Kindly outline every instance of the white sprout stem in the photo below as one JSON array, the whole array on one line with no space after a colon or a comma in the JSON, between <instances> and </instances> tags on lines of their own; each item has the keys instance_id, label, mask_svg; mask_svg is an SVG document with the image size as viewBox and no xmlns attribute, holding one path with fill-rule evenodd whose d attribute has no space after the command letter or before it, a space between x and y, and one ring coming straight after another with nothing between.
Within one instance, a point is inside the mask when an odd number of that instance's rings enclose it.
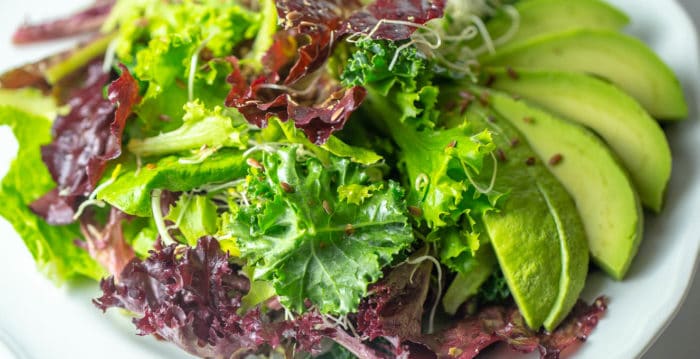
<instances>
[{"instance_id":1,"label":"white sprout stem","mask_svg":"<svg viewBox=\"0 0 700 359\"><path fill-rule=\"evenodd\" d=\"M284 315L285 321L293 321L294 319L294 317L292 313L285 307L283 307L284 311Z\"/></svg>"},{"instance_id":2,"label":"white sprout stem","mask_svg":"<svg viewBox=\"0 0 700 359\"><path fill-rule=\"evenodd\" d=\"M278 143L266 143L262 144L255 142L251 142L248 144L252 145L252 147L245 151L242 155L243 159L248 157L253 153L260 151L266 152L270 153L275 151L276 149L274 146L282 145Z\"/></svg>"},{"instance_id":3,"label":"white sprout stem","mask_svg":"<svg viewBox=\"0 0 700 359\"><path fill-rule=\"evenodd\" d=\"M345 321L343 319L337 318L330 314L326 314L322 316L331 321L337 326L341 327L343 329L348 330L348 328Z\"/></svg>"},{"instance_id":4,"label":"white sprout stem","mask_svg":"<svg viewBox=\"0 0 700 359\"><path fill-rule=\"evenodd\" d=\"M158 231L164 244L168 245L177 243L170 235L166 226L161 207L161 200L162 190L158 189L152 190L151 200L152 210L154 218L155 223Z\"/></svg>"},{"instance_id":5,"label":"white sprout stem","mask_svg":"<svg viewBox=\"0 0 700 359\"><path fill-rule=\"evenodd\" d=\"M193 155L193 157L187 158L179 158L178 161L180 164L187 165L199 164L203 162L208 158L218 151L222 146L212 147L206 147L205 149L203 145L203 148L197 151L196 155Z\"/></svg>"},{"instance_id":6,"label":"white sprout stem","mask_svg":"<svg viewBox=\"0 0 700 359\"><path fill-rule=\"evenodd\" d=\"M116 179L121 171L121 165L117 165L111 175L109 179L104 182L96 187L89 196L88 199L81 203L73 217L73 220L77 220L84 212L86 208L92 205L95 205L101 208L105 206L104 202L96 199L96 198L100 191L114 183Z\"/></svg>"},{"instance_id":7,"label":"white sprout stem","mask_svg":"<svg viewBox=\"0 0 700 359\"><path fill-rule=\"evenodd\" d=\"M493 160L494 166L493 173L490 182L489 186L486 188L481 187L472 177L470 174L469 168L464 165L464 170L470 183L474 186L477 191L483 194L488 194L492 192L496 181L498 169L498 161L494 154L490 153Z\"/></svg>"},{"instance_id":8,"label":"white sprout stem","mask_svg":"<svg viewBox=\"0 0 700 359\"><path fill-rule=\"evenodd\" d=\"M401 25L411 27L418 29L424 30L432 34L436 39L436 44L434 49L440 47L442 41L440 35L433 29L427 26L408 21L400 20L381 19L377 23L372 29L365 37L368 38L372 38L377 31L378 31L380 27L386 24L395 25Z\"/></svg>"},{"instance_id":9,"label":"white sprout stem","mask_svg":"<svg viewBox=\"0 0 700 359\"><path fill-rule=\"evenodd\" d=\"M114 63L116 55L116 50L118 43L118 39L113 39L109 44L106 50L105 55L103 62L102 69L103 73L109 73Z\"/></svg>"},{"instance_id":10,"label":"white sprout stem","mask_svg":"<svg viewBox=\"0 0 700 359\"><path fill-rule=\"evenodd\" d=\"M196 73L196 68L198 64L199 54L199 47L193 56L192 56L190 64L190 69L188 79L188 100L191 102L194 98L194 80Z\"/></svg>"},{"instance_id":11,"label":"white sprout stem","mask_svg":"<svg viewBox=\"0 0 700 359\"><path fill-rule=\"evenodd\" d=\"M365 34L361 32L355 32L348 36L347 36L345 41L349 43L354 44L365 38L366 38L366 34Z\"/></svg>"},{"instance_id":12,"label":"white sprout stem","mask_svg":"<svg viewBox=\"0 0 700 359\"><path fill-rule=\"evenodd\" d=\"M231 234L223 234L225 235L218 236L215 238L219 241L228 240L233 238L235 237Z\"/></svg>"},{"instance_id":13,"label":"white sprout stem","mask_svg":"<svg viewBox=\"0 0 700 359\"><path fill-rule=\"evenodd\" d=\"M241 192L238 193L241 195L241 199L242 199L245 206L250 206L250 203L245 193Z\"/></svg>"},{"instance_id":14,"label":"white sprout stem","mask_svg":"<svg viewBox=\"0 0 700 359\"><path fill-rule=\"evenodd\" d=\"M142 160L141 156L136 156L136 161L137 167L135 172L134 173L134 177L136 177L140 174L142 167Z\"/></svg>"},{"instance_id":15,"label":"white sprout stem","mask_svg":"<svg viewBox=\"0 0 700 359\"><path fill-rule=\"evenodd\" d=\"M479 31L475 26L471 25L466 27L459 35L443 35L442 37L443 41L448 42L459 42L473 39L479 35Z\"/></svg>"},{"instance_id":16,"label":"white sprout stem","mask_svg":"<svg viewBox=\"0 0 700 359\"><path fill-rule=\"evenodd\" d=\"M307 89L299 90L295 89L288 86L276 84L263 84L259 86L259 88L277 90L287 92L293 95L302 96L308 95L316 89L315 84L316 86L316 81L313 81L311 85L306 88Z\"/></svg>"},{"instance_id":17,"label":"white sprout stem","mask_svg":"<svg viewBox=\"0 0 700 359\"><path fill-rule=\"evenodd\" d=\"M212 34L200 44L191 58L190 62L190 66L188 80L188 99L190 102L194 100L194 85L196 72L198 64L199 58L200 53L208 43L215 34Z\"/></svg>"},{"instance_id":18,"label":"white sprout stem","mask_svg":"<svg viewBox=\"0 0 700 359\"><path fill-rule=\"evenodd\" d=\"M84 212L87 207L94 205L100 208L104 208L106 204L103 201L94 199L88 199L81 203L76 212L72 218L74 221L80 218Z\"/></svg>"},{"instance_id":19,"label":"white sprout stem","mask_svg":"<svg viewBox=\"0 0 700 359\"><path fill-rule=\"evenodd\" d=\"M407 26L426 31L434 37L435 41L433 44L422 35L414 35L413 39L409 42L400 46L396 51L388 68L391 72L398 60L401 51L417 43L423 44L434 50L438 49L442 44L442 38L437 31L427 26L408 21L400 20L381 19L377 23L367 34L360 32L352 34L346 38L346 41L352 43L356 43L364 39L371 39L381 27L386 24Z\"/></svg>"},{"instance_id":20,"label":"white sprout stem","mask_svg":"<svg viewBox=\"0 0 700 359\"><path fill-rule=\"evenodd\" d=\"M388 68L389 71L392 71L398 60L401 52L407 48L417 43L417 41L413 40L411 40L411 41L398 47L394 54L391 62Z\"/></svg>"},{"instance_id":21,"label":"white sprout stem","mask_svg":"<svg viewBox=\"0 0 700 359\"><path fill-rule=\"evenodd\" d=\"M491 43L485 40L485 44L474 50L473 51L475 57L484 54L485 52L489 52L493 53L492 47L496 46L500 46L511 40L514 35L516 34L520 27L520 15L515 7L509 6L505 6L504 10L511 18L512 22L509 30ZM488 38L490 39L490 34ZM489 34L485 33L487 35Z\"/></svg>"},{"instance_id":22,"label":"white sprout stem","mask_svg":"<svg viewBox=\"0 0 700 359\"><path fill-rule=\"evenodd\" d=\"M100 238L103 236L102 235L98 229L93 225L91 224L89 224L86 226L87 230L91 236L85 236L87 237L86 240L90 241L92 240L91 237L94 238Z\"/></svg>"},{"instance_id":23,"label":"white sprout stem","mask_svg":"<svg viewBox=\"0 0 700 359\"><path fill-rule=\"evenodd\" d=\"M471 79L475 82L478 80L475 74L471 67L476 67L479 65L478 61L472 59L465 62L463 66L452 62L447 59L440 53L435 53L434 55L441 64L447 67L452 70L469 75Z\"/></svg>"},{"instance_id":24,"label":"white sprout stem","mask_svg":"<svg viewBox=\"0 0 700 359\"><path fill-rule=\"evenodd\" d=\"M432 307L429 317L428 329L427 334L432 334L434 330L434 324L435 314L441 298L442 292L442 271L439 260L432 256L427 255L407 260L406 263L416 265L421 263L427 260L432 262L435 266L437 271L438 277L438 290L437 294L436 299ZM418 267L416 266L410 276L410 281L412 282L414 274Z\"/></svg>"},{"instance_id":25,"label":"white sprout stem","mask_svg":"<svg viewBox=\"0 0 700 359\"><path fill-rule=\"evenodd\" d=\"M494 41L496 46L500 46L504 44L510 40L518 31L520 27L520 15L516 8L510 5L506 5L508 6L504 6L504 11L510 16L511 20L511 25L508 31L503 35Z\"/></svg>"},{"instance_id":26,"label":"white sprout stem","mask_svg":"<svg viewBox=\"0 0 700 359\"><path fill-rule=\"evenodd\" d=\"M361 338L360 337L354 326L352 324L347 316L344 316L344 321L347 327L350 330L354 337L359 338Z\"/></svg>"},{"instance_id":27,"label":"white sprout stem","mask_svg":"<svg viewBox=\"0 0 700 359\"><path fill-rule=\"evenodd\" d=\"M245 179L239 179L232 181L228 182L214 185L204 186L200 187L198 190L202 191L211 192L217 192L217 191L237 186L245 182Z\"/></svg>"},{"instance_id":28,"label":"white sprout stem","mask_svg":"<svg viewBox=\"0 0 700 359\"><path fill-rule=\"evenodd\" d=\"M478 16L472 15L471 18L475 26L478 28L487 48L490 53L495 53L495 46L487 29L485 25L482 20Z\"/></svg>"},{"instance_id":29,"label":"white sprout stem","mask_svg":"<svg viewBox=\"0 0 700 359\"><path fill-rule=\"evenodd\" d=\"M308 85L303 89L296 89L285 85L273 84L263 84L259 86L260 88L276 90L287 92L293 95L300 96L304 96L308 95L317 90L317 85L320 80L322 76L322 71L316 71L311 74L311 79L307 81Z\"/></svg>"},{"instance_id":30,"label":"white sprout stem","mask_svg":"<svg viewBox=\"0 0 700 359\"><path fill-rule=\"evenodd\" d=\"M414 185L416 191L420 191L424 189L430 183L430 179L427 174L423 173L421 173L416 177Z\"/></svg>"}]
</instances>

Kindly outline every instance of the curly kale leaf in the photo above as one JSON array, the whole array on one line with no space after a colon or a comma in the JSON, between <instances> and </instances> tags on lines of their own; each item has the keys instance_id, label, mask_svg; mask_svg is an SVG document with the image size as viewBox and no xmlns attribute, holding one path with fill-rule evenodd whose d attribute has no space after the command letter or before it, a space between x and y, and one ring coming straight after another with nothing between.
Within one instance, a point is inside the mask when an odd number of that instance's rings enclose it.
<instances>
[{"instance_id":1,"label":"curly kale leaf","mask_svg":"<svg viewBox=\"0 0 700 359\"><path fill-rule=\"evenodd\" d=\"M401 124L410 119L410 125L418 129L435 127L435 123L439 112L435 111L435 107L439 90L429 82L433 75L432 71L427 71L431 65L422 54L414 47L402 48L400 43L394 41L378 40L363 40L356 43L356 50L348 61L341 76L342 83L347 86L365 86L371 88L368 101L373 101L372 93L392 102L399 113Z\"/></svg>"},{"instance_id":2,"label":"curly kale leaf","mask_svg":"<svg viewBox=\"0 0 700 359\"><path fill-rule=\"evenodd\" d=\"M244 192L251 204L238 208L237 219L231 226L231 232L237 239L241 254L255 270L254 280L271 280L283 306L298 313L308 310L307 300L322 313L346 314L357 310L361 298L366 295L368 285L382 277L382 268L391 263L396 255L411 245L414 239L407 218L403 191L396 182L372 182L367 171L373 169L334 156L325 164L315 157L307 154L300 145L287 145L273 152L264 154L262 163L252 167ZM338 190L353 185L371 185L377 188L362 200L355 204L341 199Z\"/></svg>"},{"instance_id":3,"label":"curly kale leaf","mask_svg":"<svg viewBox=\"0 0 700 359\"><path fill-rule=\"evenodd\" d=\"M390 135L399 148L400 169L411 189L407 200L409 205L417 207L430 228L436 228L460 224L464 216L470 221L481 213L493 209L501 194L488 190L489 183L478 183L473 179L482 179L479 175L484 167L491 166L491 154L495 148L489 131L476 131L467 124L448 129L437 129L437 120L441 112L436 108L439 90L432 82L431 63L413 47L404 48L395 42L387 41L363 40L356 44L356 51L346 67L342 77L346 85L364 85L368 93L365 104L366 114L373 114L367 120Z\"/></svg>"}]
</instances>

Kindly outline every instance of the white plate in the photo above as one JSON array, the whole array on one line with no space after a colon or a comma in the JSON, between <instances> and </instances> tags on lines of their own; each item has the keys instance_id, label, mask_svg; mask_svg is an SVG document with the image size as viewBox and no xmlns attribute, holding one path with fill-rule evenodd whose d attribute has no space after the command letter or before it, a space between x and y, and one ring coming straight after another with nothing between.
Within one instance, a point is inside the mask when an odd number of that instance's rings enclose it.
<instances>
[{"instance_id":1,"label":"white plate","mask_svg":"<svg viewBox=\"0 0 700 359\"><path fill-rule=\"evenodd\" d=\"M680 306L691 281L700 245L700 222L695 216L700 209L700 157L697 150L700 139L697 100L700 78L696 32L687 14L674 0L611 0L631 16L633 24L628 31L648 43L675 71L683 83L691 109L691 121L667 126L674 158L674 169L665 210L658 216L647 214L645 240L626 280L618 283L596 273L589 278L584 295L589 300L601 294L611 297L609 311L588 341L574 356L578 358L632 358L641 356L670 321ZM0 231L3 245L0 254L0 340L0 357L7 358L11 351L19 358L189 358L175 347L134 335L134 329L127 319L114 311L106 317L89 302L99 294L94 283L58 289L36 271L30 255L9 224L0 219ZM15 27L29 14L33 19L50 17L91 1L51 0L25 0L8 4L10 0L2 0L0 15L0 70L55 52L65 46L67 42L16 49L9 44L9 37ZM0 128L0 175L5 173L17 147L7 128Z\"/></svg>"}]
</instances>

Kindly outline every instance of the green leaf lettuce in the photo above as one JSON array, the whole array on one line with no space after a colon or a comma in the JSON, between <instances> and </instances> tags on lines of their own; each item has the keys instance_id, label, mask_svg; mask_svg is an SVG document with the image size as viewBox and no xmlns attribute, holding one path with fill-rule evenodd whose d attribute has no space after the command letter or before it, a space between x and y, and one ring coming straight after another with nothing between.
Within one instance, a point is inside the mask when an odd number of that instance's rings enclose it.
<instances>
[{"instance_id":1,"label":"green leaf lettuce","mask_svg":"<svg viewBox=\"0 0 700 359\"><path fill-rule=\"evenodd\" d=\"M74 240L81 236L77 225L65 226L50 226L42 219L31 212L28 205L56 186L41 159L40 146L50 142L51 124L46 118L28 113L10 106L0 106L0 125L6 125L11 128L19 144L19 151L9 171L2 181L0 192L0 214L10 222L23 240L41 270L58 282L83 277L98 279L104 276L105 272L85 251L74 244Z\"/></svg>"}]
</instances>

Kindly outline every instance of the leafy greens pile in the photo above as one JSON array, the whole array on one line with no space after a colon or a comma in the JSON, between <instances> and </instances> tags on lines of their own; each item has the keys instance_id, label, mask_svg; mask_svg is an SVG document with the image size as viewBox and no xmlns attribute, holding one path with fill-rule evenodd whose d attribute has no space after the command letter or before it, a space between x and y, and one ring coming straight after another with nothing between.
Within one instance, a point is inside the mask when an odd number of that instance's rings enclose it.
<instances>
[{"instance_id":1,"label":"leafy greens pile","mask_svg":"<svg viewBox=\"0 0 700 359\"><path fill-rule=\"evenodd\" d=\"M264 355L382 358L405 357L473 357L495 342L504 342L520 352L539 351L543 357L557 357L562 350L587 337L606 309L602 297L590 306L576 300L583 284L571 284L571 292L551 293L551 301L541 300L545 317L535 319L531 304L539 300L509 285L506 266L497 262L490 231L509 219L502 214L542 211L544 220L533 225L532 236L564 238L582 235L577 214L552 217L552 198L571 203L565 191L517 135L490 110L489 79L472 62L459 60L465 47L473 48L472 61L491 43L459 28L513 10L500 2L424 0L329 0L193 1L105 0L72 17L19 29L14 41L24 43L101 29L93 39L74 50L8 72L0 77L0 123L11 127L21 147L2 185L0 213L14 225L42 270L59 281L85 277L100 279L103 296L93 301L100 309L123 308L134 314L139 335L157 335L200 357L225 358ZM559 271L540 279L559 289L569 265L587 269L588 261L572 265L560 258L558 245L550 260ZM11 97L20 93L30 105L22 106Z\"/></svg>"}]
</instances>

